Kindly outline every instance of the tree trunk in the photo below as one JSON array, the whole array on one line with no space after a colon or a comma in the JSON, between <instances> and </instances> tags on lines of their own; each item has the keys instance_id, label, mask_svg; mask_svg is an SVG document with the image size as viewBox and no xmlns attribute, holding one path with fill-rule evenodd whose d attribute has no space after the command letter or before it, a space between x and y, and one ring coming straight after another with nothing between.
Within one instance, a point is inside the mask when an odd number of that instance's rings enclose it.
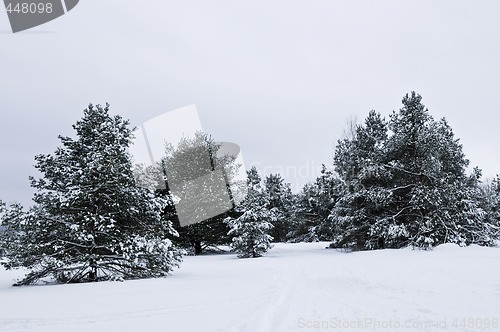
<instances>
[{"instance_id":1,"label":"tree trunk","mask_svg":"<svg viewBox=\"0 0 500 332\"><path fill-rule=\"evenodd\" d=\"M96 259L91 259L90 264L90 270L88 274L89 283L90 282L96 282L97 280L97 262L94 260Z\"/></svg>"},{"instance_id":2,"label":"tree trunk","mask_svg":"<svg viewBox=\"0 0 500 332\"><path fill-rule=\"evenodd\" d=\"M201 241L198 240L194 242L195 255L200 255L202 252L202 248Z\"/></svg>"}]
</instances>

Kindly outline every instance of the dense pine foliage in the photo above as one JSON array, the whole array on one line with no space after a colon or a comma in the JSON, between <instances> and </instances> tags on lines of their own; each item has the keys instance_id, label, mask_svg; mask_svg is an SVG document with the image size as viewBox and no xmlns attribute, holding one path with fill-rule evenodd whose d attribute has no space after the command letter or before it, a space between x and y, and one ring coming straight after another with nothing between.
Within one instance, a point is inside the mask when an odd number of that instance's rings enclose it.
<instances>
[{"instance_id":1,"label":"dense pine foliage","mask_svg":"<svg viewBox=\"0 0 500 332\"><path fill-rule=\"evenodd\" d=\"M299 193L292 198L294 207L291 214L292 231L288 234L291 242L298 242L327 241L331 240L333 233L331 222L328 219L331 211L345 192L345 187L342 181L330 170L323 164L321 173L313 183L306 184Z\"/></svg>"},{"instance_id":2,"label":"dense pine foliage","mask_svg":"<svg viewBox=\"0 0 500 332\"><path fill-rule=\"evenodd\" d=\"M292 216L293 207L292 200L293 195L289 183L284 182L284 179L278 174L269 174L264 181L264 194L267 200L267 208L274 216L271 221L273 227L270 234L273 238L275 242L287 242L289 233L291 230L291 225L289 221Z\"/></svg>"},{"instance_id":3,"label":"dense pine foliage","mask_svg":"<svg viewBox=\"0 0 500 332\"><path fill-rule=\"evenodd\" d=\"M8 230L2 242L9 255L9 260L4 264L7 269L21 267L29 269L30 273L17 284L31 284L42 278L52 277L61 282L75 282L167 276L174 267L179 265L181 258L168 236L177 234L170 222L161 217L162 210L171 202L155 196L153 190L136 186L128 149L132 136L132 131L125 120L118 116L109 116L107 107L90 105L84 112L84 117L73 126L77 138L59 137L62 144L53 154L36 156L36 167L43 176L39 179L31 178L31 184L37 191L34 197L35 205L25 213L18 207L12 207L2 221Z\"/></svg>"},{"instance_id":4,"label":"dense pine foliage","mask_svg":"<svg viewBox=\"0 0 500 332\"><path fill-rule=\"evenodd\" d=\"M470 162L465 158L461 145L445 119L435 121L421 102L421 96L413 92L403 98L403 108L391 115L388 122L373 110L366 119L364 125L358 126L353 138L340 141L335 152L335 168L347 187L347 192L333 209L329 218L334 229L332 247L347 247L357 249L397 248L409 245L427 247L449 242L465 245L471 244L492 245L497 233L497 227L484 218L486 211L481 208L479 184L480 171L476 169L471 176L465 173Z\"/></svg>"},{"instance_id":5,"label":"dense pine foliage","mask_svg":"<svg viewBox=\"0 0 500 332\"><path fill-rule=\"evenodd\" d=\"M236 182L235 177L240 165L235 162L236 156L221 150L221 143L217 143L208 135L202 132L198 132L192 137L183 137L176 147L166 143L166 154L159 167L165 170L167 188L165 194L169 197L171 196L178 201L173 210L170 205L165 211L167 218L171 220L179 233L179 237L174 239L175 243L197 254L201 254L205 249L224 244L228 244L232 240L227 234L229 230L224 221L225 217L235 216L235 200L233 191L236 186L229 186Z\"/></svg>"},{"instance_id":6,"label":"dense pine foliage","mask_svg":"<svg viewBox=\"0 0 500 332\"><path fill-rule=\"evenodd\" d=\"M276 220L275 210L269 210L268 207L270 203L263 189L260 176L254 166L247 173L247 194L241 205L236 208L242 214L237 218L227 218L226 221L230 228L229 235L233 236L231 245L231 249L239 254L237 255L242 258L253 258L260 257L271 248L272 236L269 234L273 226L270 221Z\"/></svg>"}]
</instances>

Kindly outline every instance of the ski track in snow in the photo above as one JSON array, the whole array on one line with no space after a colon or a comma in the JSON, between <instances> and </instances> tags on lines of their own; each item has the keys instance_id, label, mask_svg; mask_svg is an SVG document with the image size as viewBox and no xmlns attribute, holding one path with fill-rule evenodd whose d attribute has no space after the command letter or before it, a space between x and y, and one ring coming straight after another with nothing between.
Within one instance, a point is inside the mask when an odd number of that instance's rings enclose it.
<instances>
[{"instance_id":1,"label":"ski track in snow","mask_svg":"<svg viewBox=\"0 0 500 332\"><path fill-rule=\"evenodd\" d=\"M439 246L433 252L407 249L348 253L325 249L326 243L277 244L265 257L255 259L238 259L233 254L186 257L184 263L169 278L73 285L10 287L14 278L21 276L19 271L0 271L0 331L180 331L449 331L498 331L500 327L480 328L480 326L454 325L464 319L475 319L474 324L485 324L486 320L500 320L500 278L500 249L474 247L462 248L452 245ZM374 326L373 321L384 323L429 322L429 326L399 328ZM329 325L339 321L357 321L373 323L347 328ZM447 325L439 326L444 320Z\"/></svg>"}]
</instances>

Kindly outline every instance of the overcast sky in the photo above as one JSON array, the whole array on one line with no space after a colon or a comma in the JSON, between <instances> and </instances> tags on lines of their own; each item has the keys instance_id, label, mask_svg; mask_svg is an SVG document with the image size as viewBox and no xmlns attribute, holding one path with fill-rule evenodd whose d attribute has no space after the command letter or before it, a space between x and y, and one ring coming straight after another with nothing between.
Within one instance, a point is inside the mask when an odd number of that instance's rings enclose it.
<instances>
[{"instance_id":1,"label":"overcast sky","mask_svg":"<svg viewBox=\"0 0 500 332\"><path fill-rule=\"evenodd\" d=\"M283 170L285 178L297 188L317 176L321 162L331 166L334 143L341 137L347 117L354 115L362 120L372 108L386 116L400 108L403 95L414 90L422 95L424 103L435 118L446 117L463 145L468 158L488 177L500 172L499 131L500 61L500 1L401 1L336 1L332 0L266 1L164 1L83 0L69 13L53 21L25 32L12 34L5 11L0 10L0 171L0 198L8 202L17 201L28 204L32 194L27 176L35 174L33 156L40 153L52 153L59 144L57 134L72 135L71 125L81 117L88 103L111 103L111 113L119 113L136 125L168 111L192 104L196 105L203 128L217 140L237 143L241 147L247 168L255 164L263 172Z\"/></svg>"}]
</instances>

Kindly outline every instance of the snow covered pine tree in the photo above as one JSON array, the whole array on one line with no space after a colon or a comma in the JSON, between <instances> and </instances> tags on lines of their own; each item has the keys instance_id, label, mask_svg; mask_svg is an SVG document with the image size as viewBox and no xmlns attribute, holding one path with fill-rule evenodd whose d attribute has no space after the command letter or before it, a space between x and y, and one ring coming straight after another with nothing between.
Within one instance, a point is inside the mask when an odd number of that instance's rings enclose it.
<instances>
[{"instance_id":1,"label":"snow covered pine tree","mask_svg":"<svg viewBox=\"0 0 500 332\"><path fill-rule=\"evenodd\" d=\"M350 248L356 250L383 248L383 239L376 234L371 234L370 228L375 224L378 219L383 219L386 212L388 201L391 193L390 188L391 174L383 165L385 161L385 146L387 138L387 124L378 112L371 110L363 125L358 125L352 131L352 136L338 141L334 156L335 169L345 183L345 192L334 206L329 217L332 225L334 235L331 247Z\"/></svg>"},{"instance_id":2,"label":"snow covered pine tree","mask_svg":"<svg viewBox=\"0 0 500 332\"><path fill-rule=\"evenodd\" d=\"M199 131L192 137L188 136L181 138L176 148L167 142L165 149L165 154L160 167L164 168L167 176L166 180L171 191L166 194L169 196L173 195L180 199L180 204L176 205L174 211L169 212L172 216L171 220L179 235L174 241L178 246L194 250L194 254L198 255L208 248L229 244L230 238L227 233L229 229L224 220L228 217L235 216L235 202L231 186L240 166L236 161L236 155L229 153L221 153L222 144L216 142L206 133ZM220 191L220 178L216 176L209 176L215 171L219 171L223 174L229 201ZM192 223L185 225L181 225L179 219L179 213L185 221L188 220ZM214 210L220 212L218 215L213 215ZM176 182L175 189L171 186Z\"/></svg>"},{"instance_id":3,"label":"snow covered pine tree","mask_svg":"<svg viewBox=\"0 0 500 332\"><path fill-rule=\"evenodd\" d=\"M292 199L293 196L290 183L286 183L279 174L271 174L265 178L264 183L265 188L264 190L268 203L267 207L273 214L275 218L272 220L273 228L270 235L272 236L275 242L286 242L288 239L288 235L291 229L290 218L293 206Z\"/></svg>"},{"instance_id":4,"label":"snow covered pine tree","mask_svg":"<svg viewBox=\"0 0 500 332\"><path fill-rule=\"evenodd\" d=\"M348 192L335 207L330 215L335 235L331 246L359 249L397 248L411 245L426 248L445 243L493 245L497 231L496 226L484 218L485 212L480 205L479 172L476 168L471 176L465 173L470 162L465 158L461 145L445 119L435 121L421 102L421 96L413 92L403 98L403 108L392 114L388 124L375 111L371 111L363 126L359 126L354 137L339 142L335 154L335 168L346 183Z\"/></svg>"},{"instance_id":5,"label":"snow covered pine tree","mask_svg":"<svg viewBox=\"0 0 500 332\"><path fill-rule=\"evenodd\" d=\"M170 222L161 218L161 212L169 202L155 196L152 190L136 186L128 149L134 131L128 128L129 123L118 116L108 115L109 104L104 107L90 105L84 112L84 117L73 126L78 139L59 136L62 146L58 148L53 155L37 155L35 167L44 175L41 179L31 178L31 186L38 190L34 197L35 206L26 213L5 220L11 239L5 242L9 258L5 265L7 269L23 267L31 271L17 285L33 284L42 278L51 277L60 282L81 282L120 279L129 279L167 276L181 261L181 254L166 237L176 233Z\"/></svg>"},{"instance_id":6,"label":"snow covered pine tree","mask_svg":"<svg viewBox=\"0 0 500 332\"><path fill-rule=\"evenodd\" d=\"M243 258L253 258L260 257L272 247L271 242L274 239L268 234L274 226L269 222L275 219L274 213L267 209L269 203L261 184L261 178L258 173L256 168L252 167L247 173L247 194L241 205L237 208L242 214L237 218L227 218L225 221L230 227L229 235L233 235L231 246L232 250L238 253L238 257Z\"/></svg>"},{"instance_id":7,"label":"snow covered pine tree","mask_svg":"<svg viewBox=\"0 0 500 332\"><path fill-rule=\"evenodd\" d=\"M435 121L421 102L421 96L413 92L403 98L403 108L392 114L389 126L393 134L387 142L387 150L388 162L384 165L393 175L393 185L389 215L383 220L372 228L372 233L383 235L387 246L397 247L409 244L421 247L429 247L444 243L456 243L462 246L471 244L492 245L494 241L490 234L493 227L484 218L484 211L480 208L478 184L481 172L477 169L470 175L465 174L470 161L466 159L461 145L445 119Z\"/></svg>"},{"instance_id":8,"label":"snow covered pine tree","mask_svg":"<svg viewBox=\"0 0 500 332\"><path fill-rule=\"evenodd\" d=\"M320 175L313 182L305 184L301 191L294 196L294 205L290 215L292 231L290 233L290 242L302 242L327 241L332 239L332 225L328 218L332 209L337 203L340 198L344 196L345 192L345 186L341 179L331 171L330 172L323 163Z\"/></svg>"}]
</instances>

